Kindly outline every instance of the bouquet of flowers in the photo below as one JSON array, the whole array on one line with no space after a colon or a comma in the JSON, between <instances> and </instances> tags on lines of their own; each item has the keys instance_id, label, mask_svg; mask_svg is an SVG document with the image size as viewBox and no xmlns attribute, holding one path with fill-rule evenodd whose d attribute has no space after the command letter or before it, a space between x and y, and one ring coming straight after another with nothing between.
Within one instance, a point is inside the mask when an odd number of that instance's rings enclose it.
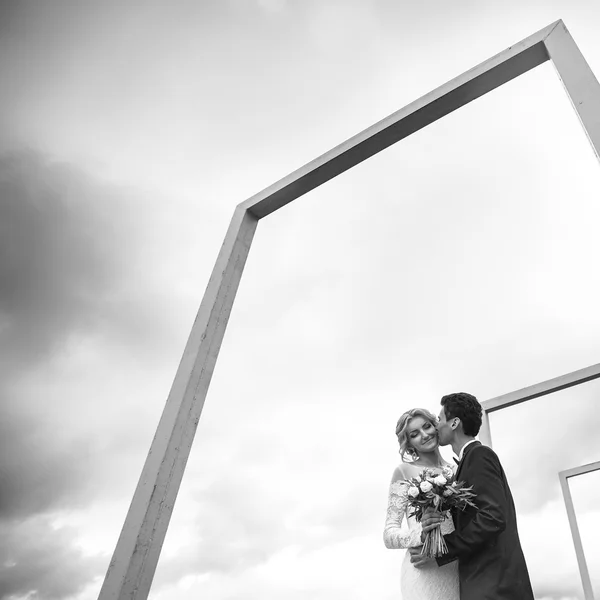
<instances>
[{"instance_id":1,"label":"bouquet of flowers","mask_svg":"<svg viewBox=\"0 0 600 600\"><path fill-rule=\"evenodd\" d=\"M425 509L432 508L442 514L453 508L464 511L468 506L477 507L472 499L477 496L472 491L472 487L466 487L464 483L456 481L450 468L444 467L441 473L437 474L431 469L425 469L417 476L404 481L408 486L407 492L408 504L412 510L409 516L414 516L419 523L422 519ZM436 557L449 552L439 526L426 533L421 554L430 557Z\"/></svg>"}]
</instances>

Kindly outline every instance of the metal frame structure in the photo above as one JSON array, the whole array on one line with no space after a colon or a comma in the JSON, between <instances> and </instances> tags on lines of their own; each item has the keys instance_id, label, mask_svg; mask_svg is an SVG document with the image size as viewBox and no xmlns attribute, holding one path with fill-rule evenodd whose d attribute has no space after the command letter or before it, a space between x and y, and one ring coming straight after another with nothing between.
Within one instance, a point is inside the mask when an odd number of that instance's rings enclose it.
<instances>
[{"instance_id":1,"label":"metal frame structure","mask_svg":"<svg viewBox=\"0 0 600 600\"><path fill-rule=\"evenodd\" d=\"M600 364L596 364L589 367L573 372L512 392L482 402L483 414L483 421L479 436L480 441L492 447L492 438L489 419L489 414L543 396L585 383L600 378ZM585 600L594 600L591 582L576 520L573 503L568 485L567 478L572 477L596 470L600 470L600 462L559 472L560 480L572 535L583 587Z\"/></svg>"},{"instance_id":2,"label":"metal frame structure","mask_svg":"<svg viewBox=\"0 0 600 600\"><path fill-rule=\"evenodd\" d=\"M479 436L480 440L487 445L492 446L492 437L489 422L489 414L496 411L506 408L546 395L600 378L600 363L580 370L563 375L519 390L490 399L482 402L483 412L483 421Z\"/></svg>"},{"instance_id":3,"label":"metal frame structure","mask_svg":"<svg viewBox=\"0 0 600 600\"><path fill-rule=\"evenodd\" d=\"M582 544L571 494L567 479L595 471L600 470L600 462L593 463L573 468L559 472L559 476L567 513L575 548L578 564L580 570L585 600L594 600L594 594Z\"/></svg>"},{"instance_id":4,"label":"metal frame structure","mask_svg":"<svg viewBox=\"0 0 600 600\"><path fill-rule=\"evenodd\" d=\"M176 498L235 297L258 221L338 175L459 108L549 60L553 63L597 157L600 158L600 86L563 22L559 20L450 81L370 127L267 188L236 207L194 323L139 480L100 593L100 600L144 600L149 592Z\"/></svg>"}]
</instances>

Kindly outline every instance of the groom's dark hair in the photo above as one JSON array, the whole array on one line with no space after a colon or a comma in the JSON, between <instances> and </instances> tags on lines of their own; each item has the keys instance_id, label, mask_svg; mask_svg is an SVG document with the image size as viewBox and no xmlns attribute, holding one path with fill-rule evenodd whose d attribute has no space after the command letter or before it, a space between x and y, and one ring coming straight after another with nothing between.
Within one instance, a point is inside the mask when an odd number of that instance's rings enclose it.
<instances>
[{"instance_id":1,"label":"groom's dark hair","mask_svg":"<svg viewBox=\"0 0 600 600\"><path fill-rule=\"evenodd\" d=\"M447 420L454 418L459 418L462 424L464 433L469 436L476 436L479 432L482 422L482 409L481 405L475 396L464 392L460 392L443 396L441 401Z\"/></svg>"}]
</instances>

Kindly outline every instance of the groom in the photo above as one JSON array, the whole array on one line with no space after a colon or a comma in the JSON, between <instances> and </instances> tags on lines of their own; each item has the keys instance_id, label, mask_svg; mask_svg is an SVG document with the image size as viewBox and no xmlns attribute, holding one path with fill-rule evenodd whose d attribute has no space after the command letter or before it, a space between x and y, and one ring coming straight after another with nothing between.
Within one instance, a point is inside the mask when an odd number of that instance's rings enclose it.
<instances>
[{"instance_id":1,"label":"groom","mask_svg":"<svg viewBox=\"0 0 600 600\"><path fill-rule=\"evenodd\" d=\"M429 564L441 566L458 559L461 600L535 600L518 534L515 508L511 492L504 472L495 451L474 439L480 429L482 421L482 407L474 396L462 392L444 396L441 400L442 408L439 415L438 432L440 445L450 445L459 458L456 480L465 482L467 486L473 486L476 508L470 507L463 511L454 511L452 515L456 531L444 536L449 552L436 559L427 558L420 555L420 548L410 548L411 561L417 569ZM439 525L441 517L433 511L426 511L422 520L423 534Z\"/></svg>"}]
</instances>

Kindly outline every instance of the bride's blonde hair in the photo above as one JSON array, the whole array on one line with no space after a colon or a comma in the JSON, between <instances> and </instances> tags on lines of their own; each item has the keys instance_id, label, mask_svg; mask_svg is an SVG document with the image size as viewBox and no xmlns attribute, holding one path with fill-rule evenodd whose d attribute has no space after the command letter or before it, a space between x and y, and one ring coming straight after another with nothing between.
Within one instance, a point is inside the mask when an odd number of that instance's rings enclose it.
<instances>
[{"instance_id":1,"label":"bride's blonde hair","mask_svg":"<svg viewBox=\"0 0 600 600\"><path fill-rule=\"evenodd\" d=\"M435 427L437 420L434 414L426 409L420 408L414 408L402 414L397 423L396 428L396 436L397 436L400 448L399 452L403 462L413 462L418 458L418 454L414 448L410 447L408 436L408 425L411 419L415 417L422 417L428 421Z\"/></svg>"}]
</instances>

